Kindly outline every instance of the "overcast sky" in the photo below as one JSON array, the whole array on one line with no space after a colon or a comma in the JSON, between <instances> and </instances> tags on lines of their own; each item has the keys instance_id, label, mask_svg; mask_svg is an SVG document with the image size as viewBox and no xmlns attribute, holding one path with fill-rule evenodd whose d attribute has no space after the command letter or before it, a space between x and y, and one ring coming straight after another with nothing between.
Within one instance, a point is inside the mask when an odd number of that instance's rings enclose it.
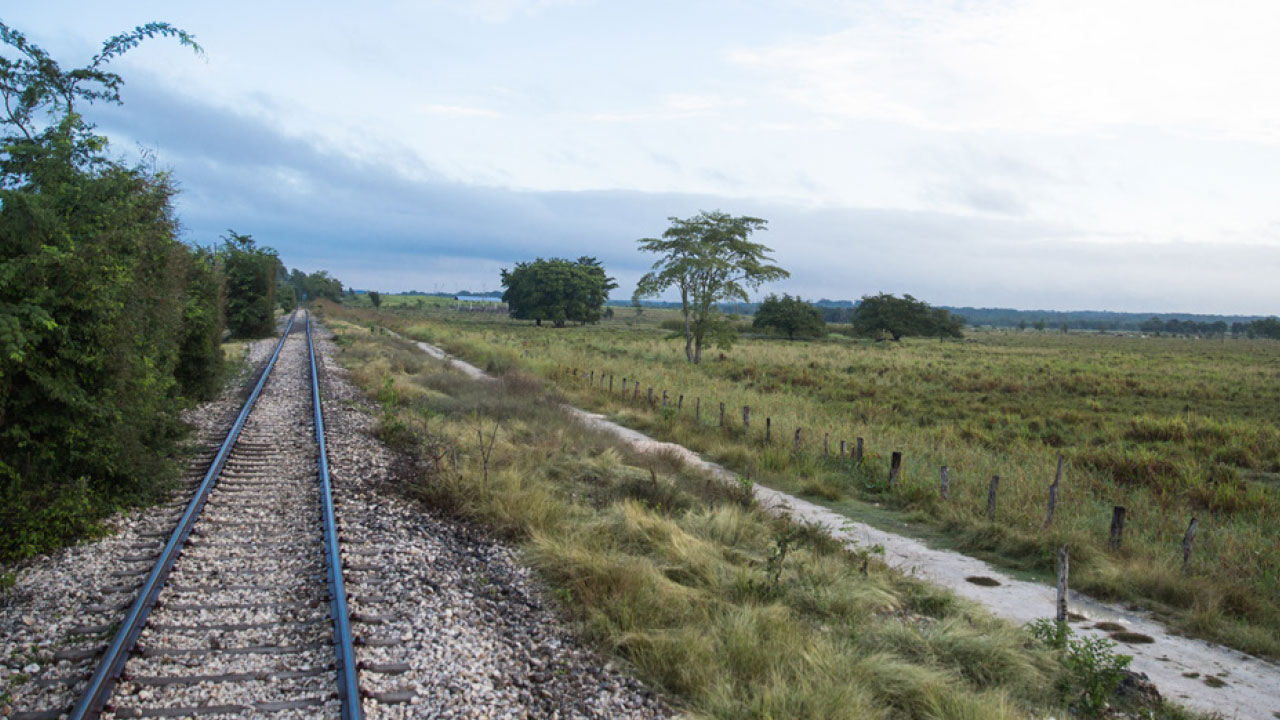
<instances>
[{"instance_id":1,"label":"overcast sky","mask_svg":"<svg viewBox=\"0 0 1280 720\"><path fill-rule=\"evenodd\" d=\"M186 240L208 245L230 227L277 248L287 266L329 270L352 286L384 290L499 290L498 269L537 256L597 255L619 280L624 298L651 260L634 251L636 238L660 235L670 217L712 209L767 218L770 229L760 236L793 278L764 289L846 300L885 290L952 305L1270 314L1280 311L1280 2L1152 0L1029 0L1025 2L956 2L485 0L474 2L69 2L9 2L0 16L70 66L85 64L104 38L146 21L166 20L195 34L208 53L203 59L165 39L147 42L115 65L125 78L124 106L92 113L120 154L147 148L177 177Z\"/></svg>"}]
</instances>

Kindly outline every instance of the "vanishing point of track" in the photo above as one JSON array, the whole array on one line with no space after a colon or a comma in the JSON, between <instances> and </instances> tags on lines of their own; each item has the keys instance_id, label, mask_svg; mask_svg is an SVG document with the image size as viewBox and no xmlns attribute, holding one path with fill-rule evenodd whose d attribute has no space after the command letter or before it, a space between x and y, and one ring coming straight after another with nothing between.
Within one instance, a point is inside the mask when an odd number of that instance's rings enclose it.
<instances>
[{"instance_id":1,"label":"vanishing point of track","mask_svg":"<svg viewBox=\"0 0 1280 720\"><path fill-rule=\"evenodd\" d=\"M361 701L326 450L319 381L309 315L303 333L294 328L294 316L289 317L283 334L253 390L141 584L109 644L97 654L97 667L69 716L75 720L111 713L116 717L174 717L228 715L362 718Z\"/></svg>"}]
</instances>

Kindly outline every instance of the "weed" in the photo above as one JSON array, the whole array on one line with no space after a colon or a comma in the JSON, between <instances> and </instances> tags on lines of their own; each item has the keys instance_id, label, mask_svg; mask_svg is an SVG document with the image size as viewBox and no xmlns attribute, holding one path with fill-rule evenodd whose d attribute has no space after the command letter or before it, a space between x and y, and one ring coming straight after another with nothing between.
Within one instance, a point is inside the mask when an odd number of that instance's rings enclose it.
<instances>
[{"instance_id":1,"label":"weed","mask_svg":"<svg viewBox=\"0 0 1280 720\"><path fill-rule=\"evenodd\" d=\"M1066 623L1044 618L1031 623L1028 627L1033 636L1060 653L1069 674L1060 687L1067 696L1075 696L1077 710L1090 717L1099 717L1103 715L1121 682L1132 657L1112 652L1117 644L1107 639L1090 636L1077 636Z\"/></svg>"}]
</instances>

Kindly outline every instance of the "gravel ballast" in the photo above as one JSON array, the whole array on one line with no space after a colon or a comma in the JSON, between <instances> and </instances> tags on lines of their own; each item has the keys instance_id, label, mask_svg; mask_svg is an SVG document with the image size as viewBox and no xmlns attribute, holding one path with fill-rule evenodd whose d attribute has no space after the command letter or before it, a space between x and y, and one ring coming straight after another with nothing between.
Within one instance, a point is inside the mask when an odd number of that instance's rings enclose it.
<instances>
[{"instance_id":1,"label":"gravel ballast","mask_svg":"<svg viewBox=\"0 0 1280 720\"><path fill-rule=\"evenodd\" d=\"M183 413L183 418L194 430L187 444L191 453L180 483L167 500L153 507L119 514L103 522L109 533L105 538L76 545L6 570L16 573L14 585L0 597L0 717L36 716L66 708L75 701L96 664L95 654L109 641L152 563L190 498L194 484L204 475L216 447L223 439L243 403L246 385L255 378L274 348L277 338L269 338L249 343L243 373L215 400ZM92 628L102 632L85 633Z\"/></svg>"},{"instance_id":2,"label":"gravel ballast","mask_svg":"<svg viewBox=\"0 0 1280 720\"><path fill-rule=\"evenodd\" d=\"M665 700L577 640L546 598L545 591L511 548L476 528L432 514L402 495L392 469L407 466L374 438L374 408L338 367L327 335L316 329L330 463L365 711L369 718L656 718L674 715ZM196 529L170 581L129 666L131 677L118 688L131 705L240 706L225 716L336 717L330 621L324 604L317 606L312 582L321 583L321 561L297 561L292 549L304 540L306 522L275 536L261 527L233 540ZM73 703L96 664L95 655L110 638L181 510L243 399L241 386L189 414L196 454L184 482L163 505L110 518L111 536L72 547L18 567L14 585L0 601L0 717L53 717ZM210 502L201 523L256 522L271 515L274 497L254 498L240 494L261 492L250 460L237 488L232 467L222 503ZM209 666L207 650L256 646L316 648L270 660L258 655L217 655L216 666ZM310 522L310 494L278 498L279 507ZM326 699L321 704L281 711L269 702L299 696ZM275 342L272 338L251 345L248 367L260 368ZM314 472L314 462L297 461L282 477L289 485ZM198 683L165 684L166 677L193 675L223 676ZM275 373L300 373L284 356ZM309 421L291 429L298 444L309 430ZM264 572L274 579L266 596L259 582ZM200 609L216 593L216 609ZM261 608L265 596L280 607Z\"/></svg>"}]
</instances>

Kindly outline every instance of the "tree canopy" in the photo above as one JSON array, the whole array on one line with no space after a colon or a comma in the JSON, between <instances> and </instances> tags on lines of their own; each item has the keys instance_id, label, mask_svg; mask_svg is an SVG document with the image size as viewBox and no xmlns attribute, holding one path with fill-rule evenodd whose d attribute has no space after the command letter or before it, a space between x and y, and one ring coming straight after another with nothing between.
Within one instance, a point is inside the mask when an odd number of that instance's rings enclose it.
<instances>
[{"instance_id":1,"label":"tree canopy","mask_svg":"<svg viewBox=\"0 0 1280 720\"><path fill-rule=\"evenodd\" d=\"M0 22L0 38L8 54L0 57L0 260L0 562L27 557L90 531L96 518L157 489L174 470L168 458L180 433L179 410L184 400L208 397L220 385L223 278L210 253L179 242L172 200L176 190L169 176L145 165L129 166L108 156L106 142L76 111L79 101L119 103L120 76L106 70L107 63L151 36L170 36L197 50L191 35L163 23L153 23L107 40L86 67L66 70L21 33Z\"/></svg>"},{"instance_id":2,"label":"tree canopy","mask_svg":"<svg viewBox=\"0 0 1280 720\"><path fill-rule=\"evenodd\" d=\"M653 297L673 287L680 293L687 361L699 364L704 343L724 347L732 343L736 333L732 325L718 310L716 303L732 300L749 301L748 290L757 288L763 283L789 277L788 271L771 264L770 247L749 240L751 233L765 229L767 221L749 216L733 217L720 211L702 212L688 219L669 217L671 225L660 238L643 238L638 241L641 250L660 255L650 271L639 280L634 298Z\"/></svg>"},{"instance_id":3,"label":"tree canopy","mask_svg":"<svg viewBox=\"0 0 1280 720\"><path fill-rule=\"evenodd\" d=\"M250 235L241 235L229 229L222 252L223 263L227 281L227 326L235 336L250 338L270 336L275 330L276 288L278 260L276 252L272 248L258 246Z\"/></svg>"},{"instance_id":4,"label":"tree canopy","mask_svg":"<svg viewBox=\"0 0 1280 720\"><path fill-rule=\"evenodd\" d=\"M344 292L343 283L329 274L325 269L309 274L295 268L287 276L285 283L293 292L299 302L322 298L341 303Z\"/></svg>"},{"instance_id":5,"label":"tree canopy","mask_svg":"<svg viewBox=\"0 0 1280 720\"><path fill-rule=\"evenodd\" d=\"M896 342L904 336L948 337L962 337L963 318L952 314L944 309L934 307L905 293L901 299L885 292L874 296L863 296L853 315L852 324L855 332L860 335L873 337L887 334Z\"/></svg>"},{"instance_id":6,"label":"tree canopy","mask_svg":"<svg viewBox=\"0 0 1280 720\"><path fill-rule=\"evenodd\" d=\"M544 320L553 323L555 327L564 327L567 322L591 323L598 322L610 290L617 287L612 278L607 276L603 267L596 258L584 256L575 261L559 258L541 259L519 263L509 271L504 268L501 272L501 283L505 290L501 299L509 306L511 318L534 320L539 327Z\"/></svg>"},{"instance_id":7,"label":"tree canopy","mask_svg":"<svg viewBox=\"0 0 1280 720\"><path fill-rule=\"evenodd\" d=\"M755 313L752 326L759 329L770 329L786 335L791 341L798 335L804 337L823 337L826 333L826 325L821 310L812 304L784 293L782 297L772 294L765 298Z\"/></svg>"}]
</instances>

